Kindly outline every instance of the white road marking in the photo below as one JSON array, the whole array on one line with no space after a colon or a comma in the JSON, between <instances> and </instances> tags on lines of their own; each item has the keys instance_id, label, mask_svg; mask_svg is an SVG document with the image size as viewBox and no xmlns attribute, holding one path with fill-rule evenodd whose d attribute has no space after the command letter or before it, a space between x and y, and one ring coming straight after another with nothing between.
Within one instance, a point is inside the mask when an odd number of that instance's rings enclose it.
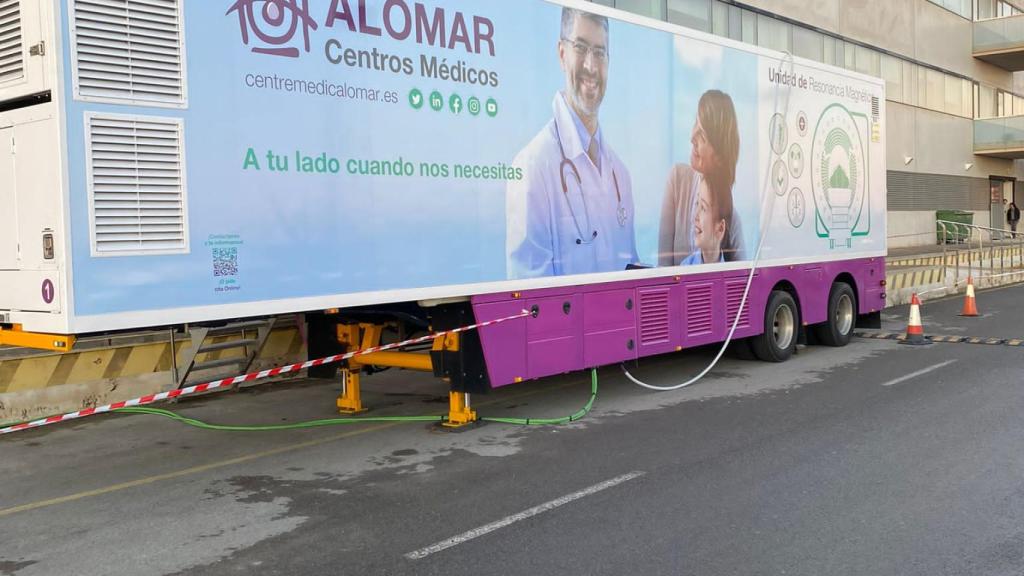
<instances>
[{"instance_id":1,"label":"white road marking","mask_svg":"<svg viewBox=\"0 0 1024 576\"><path fill-rule=\"evenodd\" d=\"M515 523L554 509L571 502L643 476L645 472L635 471L605 481L573 493L531 508L489 524L468 531L448 539L404 555L408 559L417 560L466 542Z\"/></svg>"},{"instance_id":2,"label":"white road marking","mask_svg":"<svg viewBox=\"0 0 1024 576\"><path fill-rule=\"evenodd\" d=\"M924 369L913 372L881 384L883 386L891 386L923 375L957 362L956 358L932 366Z\"/></svg>"}]
</instances>

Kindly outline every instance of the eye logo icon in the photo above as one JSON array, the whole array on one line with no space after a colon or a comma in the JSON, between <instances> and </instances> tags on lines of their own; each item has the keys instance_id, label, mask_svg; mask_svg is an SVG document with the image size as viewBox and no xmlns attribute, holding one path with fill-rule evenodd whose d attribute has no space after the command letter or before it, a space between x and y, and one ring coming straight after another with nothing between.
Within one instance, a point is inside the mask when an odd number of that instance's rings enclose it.
<instances>
[{"instance_id":1,"label":"eye logo icon","mask_svg":"<svg viewBox=\"0 0 1024 576\"><path fill-rule=\"evenodd\" d=\"M257 53L296 58L301 54L297 46L300 42L305 52L310 52L310 30L317 30L317 25L309 13L309 0L237 0L229 9L226 15L237 11L243 44L249 47L252 36L254 45L251 52ZM301 41L296 37L301 30Z\"/></svg>"}]
</instances>

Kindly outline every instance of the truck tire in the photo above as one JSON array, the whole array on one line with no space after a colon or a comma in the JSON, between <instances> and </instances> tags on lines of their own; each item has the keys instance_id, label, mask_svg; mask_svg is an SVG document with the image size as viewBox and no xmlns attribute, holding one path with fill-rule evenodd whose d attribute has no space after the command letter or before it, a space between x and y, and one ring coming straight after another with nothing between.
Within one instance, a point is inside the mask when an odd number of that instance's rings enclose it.
<instances>
[{"instance_id":1,"label":"truck tire","mask_svg":"<svg viewBox=\"0 0 1024 576\"><path fill-rule=\"evenodd\" d=\"M815 326L814 331L823 344L834 347L842 347L850 342L856 322L856 299L853 289L847 284L843 282L835 282L831 288L828 304L828 319L825 323Z\"/></svg>"},{"instance_id":2,"label":"truck tire","mask_svg":"<svg viewBox=\"0 0 1024 576\"><path fill-rule=\"evenodd\" d=\"M751 338L750 343L755 355L762 361L771 362L784 362L794 353L798 339L799 321L799 312L792 296L785 291L777 290L771 293L765 310L764 323L764 332L760 335Z\"/></svg>"}]
</instances>

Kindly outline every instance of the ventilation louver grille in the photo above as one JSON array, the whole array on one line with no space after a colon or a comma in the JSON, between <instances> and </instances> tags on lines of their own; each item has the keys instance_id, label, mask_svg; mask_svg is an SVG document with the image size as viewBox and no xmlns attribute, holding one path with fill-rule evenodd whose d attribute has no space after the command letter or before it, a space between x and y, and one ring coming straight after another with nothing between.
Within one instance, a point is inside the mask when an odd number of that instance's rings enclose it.
<instances>
[{"instance_id":1,"label":"ventilation louver grille","mask_svg":"<svg viewBox=\"0 0 1024 576\"><path fill-rule=\"evenodd\" d=\"M727 285L727 326L731 327L736 318L746 285L746 280L730 282ZM739 328L748 327L750 317L749 312L750 308L748 295L748 300L742 310L737 327Z\"/></svg>"},{"instance_id":2,"label":"ventilation louver grille","mask_svg":"<svg viewBox=\"0 0 1024 576\"><path fill-rule=\"evenodd\" d=\"M640 291L640 341L642 346L646 346L667 343L670 338L669 296L671 291L664 289Z\"/></svg>"},{"instance_id":3,"label":"ventilation louver grille","mask_svg":"<svg viewBox=\"0 0 1024 576\"><path fill-rule=\"evenodd\" d=\"M21 29L20 0L0 0L0 85L24 77L23 49Z\"/></svg>"},{"instance_id":4,"label":"ventilation louver grille","mask_svg":"<svg viewBox=\"0 0 1024 576\"><path fill-rule=\"evenodd\" d=\"M690 285L686 287L687 336L697 336L707 334L712 331L712 284L702 284L700 285Z\"/></svg>"},{"instance_id":5,"label":"ventilation louver grille","mask_svg":"<svg viewBox=\"0 0 1024 576\"><path fill-rule=\"evenodd\" d=\"M87 117L88 180L93 221L93 252L98 255L188 251L186 196L182 125L180 121L158 118L116 117L95 115Z\"/></svg>"},{"instance_id":6,"label":"ventilation louver grille","mask_svg":"<svg viewBox=\"0 0 1024 576\"><path fill-rule=\"evenodd\" d=\"M185 103L181 16L181 0L74 0L75 88L79 97L180 105Z\"/></svg>"}]
</instances>

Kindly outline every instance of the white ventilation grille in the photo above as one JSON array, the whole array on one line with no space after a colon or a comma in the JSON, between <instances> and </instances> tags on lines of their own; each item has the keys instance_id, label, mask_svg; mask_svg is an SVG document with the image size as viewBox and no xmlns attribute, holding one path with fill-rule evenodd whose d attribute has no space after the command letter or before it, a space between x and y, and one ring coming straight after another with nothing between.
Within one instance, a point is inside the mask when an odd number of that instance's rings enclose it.
<instances>
[{"instance_id":1,"label":"white ventilation grille","mask_svg":"<svg viewBox=\"0 0 1024 576\"><path fill-rule=\"evenodd\" d=\"M182 121L176 119L101 115L86 116L87 174L89 191L92 239L92 254L97 255L119 255L188 252L187 213Z\"/></svg>"},{"instance_id":2,"label":"white ventilation grille","mask_svg":"<svg viewBox=\"0 0 1024 576\"><path fill-rule=\"evenodd\" d=\"M111 100L183 107L186 103L181 10L182 0L74 0L74 60L76 97L88 100Z\"/></svg>"},{"instance_id":3,"label":"white ventilation grille","mask_svg":"<svg viewBox=\"0 0 1024 576\"><path fill-rule=\"evenodd\" d=\"M20 0L0 0L0 84L20 79L24 76L23 48L21 31Z\"/></svg>"}]
</instances>

